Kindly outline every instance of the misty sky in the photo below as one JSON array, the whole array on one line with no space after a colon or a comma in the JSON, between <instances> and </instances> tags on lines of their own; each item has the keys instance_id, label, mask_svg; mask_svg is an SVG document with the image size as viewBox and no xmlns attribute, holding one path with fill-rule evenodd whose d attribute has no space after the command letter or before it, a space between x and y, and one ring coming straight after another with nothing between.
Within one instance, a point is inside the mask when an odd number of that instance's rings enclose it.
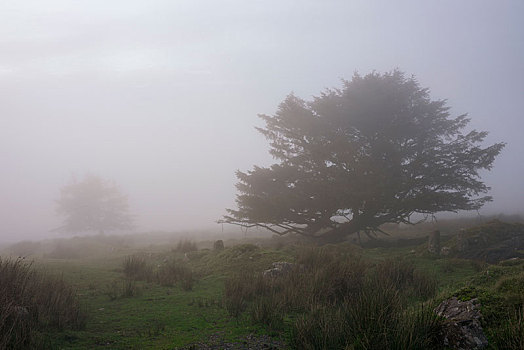
<instances>
[{"instance_id":1,"label":"misty sky","mask_svg":"<svg viewBox=\"0 0 524 350\"><path fill-rule=\"evenodd\" d=\"M364 75L374 70L382 72L398 68L417 77L423 87L430 87L432 99L446 98L453 114L469 113L472 128L490 131L487 143L508 142L492 171L484 176L496 200L482 209L481 213L523 213L524 133L524 1L441 0L437 1L244 1L187 1L3 0L0 5L0 241L57 236L49 231L60 225L61 219L55 215L54 203L61 189L72 177L92 173L115 181L129 197L132 212L137 215L137 230L179 230L209 228L225 213L225 208L234 206L236 171L273 163L266 141L253 127L262 125L256 114L272 114L290 91L307 100L328 87L339 87L341 78L350 79L355 70Z\"/></svg>"}]
</instances>

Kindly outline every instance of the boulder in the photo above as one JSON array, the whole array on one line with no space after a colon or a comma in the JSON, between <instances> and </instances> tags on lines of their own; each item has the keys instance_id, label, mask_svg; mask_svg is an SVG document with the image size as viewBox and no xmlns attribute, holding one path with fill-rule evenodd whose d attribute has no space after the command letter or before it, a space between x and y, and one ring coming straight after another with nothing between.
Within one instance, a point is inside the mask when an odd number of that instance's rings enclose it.
<instances>
[{"instance_id":1,"label":"boulder","mask_svg":"<svg viewBox=\"0 0 524 350\"><path fill-rule=\"evenodd\" d=\"M442 301L442 303L434 310L438 315L446 319L440 334L442 341L441 345L451 349L462 349L466 350L473 349L482 349L488 346L488 341L483 332L480 322L482 316L480 312L478 299L472 299L468 301L462 301L455 297Z\"/></svg>"}]
</instances>

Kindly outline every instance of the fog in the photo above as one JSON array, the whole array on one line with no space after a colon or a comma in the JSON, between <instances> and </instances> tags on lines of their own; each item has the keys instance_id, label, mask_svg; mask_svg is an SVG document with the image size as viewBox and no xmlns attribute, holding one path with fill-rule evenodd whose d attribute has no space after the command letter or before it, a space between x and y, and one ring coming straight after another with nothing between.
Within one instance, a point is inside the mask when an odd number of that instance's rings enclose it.
<instances>
[{"instance_id":1,"label":"fog","mask_svg":"<svg viewBox=\"0 0 524 350\"><path fill-rule=\"evenodd\" d=\"M54 210L60 189L72 179L90 173L115 181L128 196L131 212L136 215L136 231L220 229L215 223L235 201L235 171L273 163L266 141L253 127L262 125L258 113L272 114L290 91L307 100L327 88L340 86L341 78L350 79L353 73L385 72L396 68L416 76L422 86L431 88L432 99L447 99L453 115L469 113L472 128L490 131L487 143L503 141L508 144L484 178L495 200L481 209L482 214L522 212L524 185L522 180L524 147L522 114L524 110L524 1L511 1L238 1L2 1L0 18L0 241L57 237L51 230L61 224Z\"/></svg>"}]
</instances>

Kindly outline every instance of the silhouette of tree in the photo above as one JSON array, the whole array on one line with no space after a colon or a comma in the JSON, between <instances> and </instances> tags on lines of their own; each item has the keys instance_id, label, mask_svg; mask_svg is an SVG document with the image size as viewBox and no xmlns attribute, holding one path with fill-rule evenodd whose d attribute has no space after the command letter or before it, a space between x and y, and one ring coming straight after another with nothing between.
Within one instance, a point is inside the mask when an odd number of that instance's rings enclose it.
<instances>
[{"instance_id":1,"label":"silhouette of tree","mask_svg":"<svg viewBox=\"0 0 524 350\"><path fill-rule=\"evenodd\" d=\"M75 180L61 189L61 195L57 202L57 213L65 217L63 225L58 230L72 233L84 231L96 231L102 234L106 231L115 230L132 229L132 218L128 211L128 204L127 197L121 193L117 186L113 183L93 175L89 175L79 182Z\"/></svg>"},{"instance_id":2,"label":"silhouette of tree","mask_svg":"<svg viewBox=\"0 0 524 350\"><path fill-rule=\"evenodd\" d=\"M268 168L255 166L253 170L246 172L238 171L237 200L238 209L227 209L228 214L218 221L248 227L260 226L279 234L295 233L312 237L320 237L327 241L339 241L356 232L375 235L383 223L411 223L410 218L413 213L431 214L443 211L476 210L492 198L484 195L489 189L480 179L479 170L491 168L495 158L502 150L504 142L482 148L481 144L488 133L475 131L463 132L469 121L466 115L451 117L445 100L430 100L429 90L420 86L414 77L406 78L402 72L396 70L385 74L372 73L362 77L356 73L350 81L343 81L342 89L329 89L307 102L290 94L282 103L274 116L259 115L265 122L265 128L257 128L269 141L271 154L279 161Z\"/></svg>"}]
</instances>

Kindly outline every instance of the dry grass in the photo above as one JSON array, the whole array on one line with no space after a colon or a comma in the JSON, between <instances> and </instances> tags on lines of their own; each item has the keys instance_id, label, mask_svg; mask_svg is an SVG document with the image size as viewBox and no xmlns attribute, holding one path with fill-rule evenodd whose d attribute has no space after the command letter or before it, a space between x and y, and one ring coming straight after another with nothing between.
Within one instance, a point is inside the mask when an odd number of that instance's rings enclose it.
<instances>
[{"instance_id":1,"label":"dry grass","mask_svg":"<svg viewBox=\"0 0 524 350\"><path fill-rule=\"evenodd\" d=\"M33 269L30 263L26 263L22 260L0 260L0 349L20 349L37 347L40 332L51 329L62 329L67 328L78 329L83 327L85 323L85 317L80 307L75 291L66 283L62 279L48 276Z\"/></svg>"},{"instance_id":2,"label":"dry grass","mask_svg":"<svg viewBox=\"0 0 524 350\"><path fill-rule=\"evenodd\" d=\"M178 285L184 290L191 290L194 283L194 277L191 268L184 262L180 260L169 259L165 258L163 262L153 267L152 262L149 262L144 255L135 254L124 258L123 267L123 271L126 277L130 280L141 280L149 282L153 281L163 286L171 286Z\"/></svg>"},{"instance_id":3,"label":"dry grass","mask_svg":"<svg viewBox=\"0 0 524 350\"><path fill-rule=\"evenodd\" d=\"M366 262L353 252L348 253L338 248L305 248L298 254L297 263L292 271L285 275L277 277L265 277L260 273L244 271L230 277L226 282L225 295L226 307L231 315L239 316L247 310L252 321L275 330L284 330L286 315L290 315L295 320L291 327L291 345L298 349L343 349L347 347L354 349L431 349L433 337L438 331L439 323L430 306L420 303L418 307L408 307L415 300L424 301L435 294L437 287L435 279L416 270L411 263L398 259L385 261L375 265Z\"/></svg>"}]
</instances>

